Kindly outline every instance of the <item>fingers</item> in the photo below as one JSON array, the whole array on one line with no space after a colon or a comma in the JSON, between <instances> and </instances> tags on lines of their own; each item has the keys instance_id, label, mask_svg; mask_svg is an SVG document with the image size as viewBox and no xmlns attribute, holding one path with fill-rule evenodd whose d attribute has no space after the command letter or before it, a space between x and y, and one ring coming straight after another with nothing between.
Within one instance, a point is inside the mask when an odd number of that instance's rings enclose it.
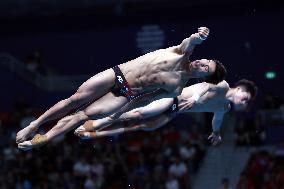
<instances>
[{"instance_id":1,"label":"fingers","mask_svg":"<svg viewBox=\"0 0 284 189\"><path fill-rule=\"evenodd\" d=\"M198 33L203 41L204 40L209 36L209 29L206 27L199 27L198 29Z\"/></svg>"},{"instance_id":2,"label":"fingers","mask_svg":"<svg viewBox=\"0 0 284 189\"><path fill-rule=\"evenodd\" d=\"M212 135L211 135L206 139L210 140L212 137Z\"/></svg>"},{"instance_id":3,"label":"fingers","mask_svg":"<svg viewBox=\"0 0 284 189\"><path fill-rule=\"evenodd\" d=\"M213 146L215 146L221 143L222 141L221 137L220 136L216 136L216 137L213 143L212 142Z\"/></svg>"},{"instance_id":4,"label":"fingers","mask_svg":"<svg viewBox=\"0 0 284 189\"><path fill-rule=\"evenodd\" d=\"M202 28L198 28L198 33L203 33L208 35L210 31L209 29L205 27L200 27Z\"/></svg>"},{"instance_id":5,"label":"fingers","mask_svg":"<svg viewBox=\"0 0 284 189\"><path fill-rule=\"evenodd\" d=\"M209 30L204 29L206 30L200 29L202 30L198 30L199 35L200 34L209 35Z\"/></svg>"},{"instance_id":6,"label":"fingers","mask_svg":"<svg viewBox=\"0 0 284 189\"><path fill-rule=\"evenodd\" d=\"M84 126L81 126L79 127L75 130L76 133L88 131Z\"/></svg>"},{"instance_id":7,"label":"fingers","mask_svg":"<svg viewBox=\"0 0 284 189\"><path fill-rule=\"evenodd\" d=\"M214 146L215 146L220 143L217 141L215 141L211 144Z\"/></svg>"},{"instance_id":8,"label":"fingers","mask_svg":"<svg viewBox=\"0 0 284 189\"><path fill-rule=\"evenodd\" d=\"M25 141L23 142L18 144L18 148L24 151L25 151L29 150L33 148L33 146L31 142L32 141Z\"/></svg>"},{"instance_id":9,"label":"fingers","mask_svg":"<svg viewBox=\"0 0 284 189\"><path fill-rule=\"evenodd\" d=\"M218 143L217 142L216 137L211 137L210 143L214 146Z\"/></svg>"},{"instance_id":10,"label":"fingers","mask_svg":"<svg viewBox=\"0 0 284 189\"><path fill-rule=\"evenodd\" d=\"M217 136L213 134L211 134L208 138L208 139L213 146L215 146L221 143L222 141L221 137L219 136Z\"/></svg>"},{"instance_id":11,"label":"fingers","mask_svg":"<svg viewBox=\"0 0 284 189\"><path fill-rule=\"evenodd\" d=\"M198 31L204 31L208 33L209 33L209 28L205 27L200 27L199 26Z\"/></svg>"}]
</instances>

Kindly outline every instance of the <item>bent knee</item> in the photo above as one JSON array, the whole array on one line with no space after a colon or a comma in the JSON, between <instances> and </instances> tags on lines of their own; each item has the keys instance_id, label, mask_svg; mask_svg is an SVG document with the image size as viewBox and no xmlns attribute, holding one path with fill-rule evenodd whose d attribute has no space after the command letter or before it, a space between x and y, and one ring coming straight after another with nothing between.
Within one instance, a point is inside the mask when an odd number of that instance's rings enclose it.
<instances>
[{"instance_id":1,"label":"bent knee","mask_svg":"<svg viewBox=\"0 0 284 189\"><path fill-rule=\"evenodd\" d=\"M89 100L85 94L81 92L78 92L77 90L77 92L67 99L66 99L68 104L72 107L77 107L83 105L83 104L88 102Z\"/></svg>"}]
</instances>

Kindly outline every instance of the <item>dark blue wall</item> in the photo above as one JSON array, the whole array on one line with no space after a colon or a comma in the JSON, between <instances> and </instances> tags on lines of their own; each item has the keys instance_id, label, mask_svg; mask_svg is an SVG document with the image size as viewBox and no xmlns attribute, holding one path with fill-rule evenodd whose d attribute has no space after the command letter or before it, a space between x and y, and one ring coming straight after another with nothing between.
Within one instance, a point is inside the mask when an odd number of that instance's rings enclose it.
<instances>
[{"instance_id":1,"label":"dark blue wall","mask_svg":"<svg viewBox=\"0 0 284 189\"><path fill-rule=\"evenodd\" d=\"M284 38L283 13L263 13L259 14L253 10L250 14L224 17L208 17L200 19L178 19L174 22L169 22L163 21L159 26L164 30L166 37L165 47L178 44L192 33L196 32L197 27L202 26L208 26L211 30L211 34L209 39L195 50L192 59L199 58L214 58L219 59L226 65L229 74L227 80L232 84L239 79L244 77L255 81L259 85L261 94L271 91L275 94L282 96L284 90L282 86L283 70L283 50ZM31 32L14 32L1 34L0 39L0 52L8 52L22 60L34 49L38 48L42 49L44 62L55 69L60 73L65 74L93 74L136 57L142 53L136 48L135 40L136 32L143 26L139 24L135 24L112 27L105 27L90 29L65 30L54 28L50 25L43 30L36 31L36 23ZM51 104L60 99L71 94L73 92L60 94L58 93L49 93L36 89L29 84L15 76L5 70L0 70L1 104L5 104L6 107L12 104L14 97L20 94L27 96L33 95L33 103L38 105L43 104ZM264 73L267 70L273 70L277 71L277 78L274 80L265 80ZM158 23L151 23L149 20L149 24L160 24ZM95 25L95 23L90 23L90 25Z\"/></svg>"}]
</instances>

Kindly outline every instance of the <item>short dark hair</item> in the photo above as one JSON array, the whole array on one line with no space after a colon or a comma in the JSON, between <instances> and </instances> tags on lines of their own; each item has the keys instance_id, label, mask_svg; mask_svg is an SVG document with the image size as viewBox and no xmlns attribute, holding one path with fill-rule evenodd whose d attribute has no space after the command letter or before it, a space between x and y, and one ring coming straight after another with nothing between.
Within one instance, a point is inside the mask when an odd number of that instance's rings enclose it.
<instances>
[{"instance_id":1,"label":"short dark hair","mask_svg":"<svg viewBox=\"0 0 284 189\"><path fill-rule=\"evenodd\" d=\"M244 87L246 91L250 93L253 100L257 94L258 89L254 82L246 79L242 79L240 80L239 81L235 83L234 87Z\"/></svg>"},{"instance_id":2,"label":"short dark hair","mask_svg":"<svg viewBox=\"0 0 284 189\"><path fill-rule=\"evenodd\" d=\"M211 75L205 78L205 81L209 83L217 84L225 79L225 78L227 74L226 68L224 66L219 60L211 60L215 62L216 66L215 72Z\"/></svg>"}]
</instances>

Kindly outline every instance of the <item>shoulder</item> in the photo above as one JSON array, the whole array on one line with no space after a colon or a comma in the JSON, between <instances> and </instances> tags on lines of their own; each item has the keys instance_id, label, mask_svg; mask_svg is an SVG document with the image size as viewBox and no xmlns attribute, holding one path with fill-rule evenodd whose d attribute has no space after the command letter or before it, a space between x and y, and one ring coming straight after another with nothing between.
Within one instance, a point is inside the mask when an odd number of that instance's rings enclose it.
<instances>
[{"instance_id":1,"label":"shoulder","mask_svg":"<svg viewBox=\"0 0 284 189\"><path fill-rule=\"evenodd\" d=\"M220 92L222 91L226 92L226 91L230 89L228 88L230 88L228 83L224 80L220 82L216 85L214 85L213 89L215 89Z\"/></svg>"},{"instance_id":2,"label":"shoulder","mask_svg":"<svg viewBox=\"0 0 284 189\"><path fill-rule=\"evenodd\" d=\"M229 89L229 84L224 80L220 82L217 84L217 87L224 89Z\"/></svg>"}]
</instances>

